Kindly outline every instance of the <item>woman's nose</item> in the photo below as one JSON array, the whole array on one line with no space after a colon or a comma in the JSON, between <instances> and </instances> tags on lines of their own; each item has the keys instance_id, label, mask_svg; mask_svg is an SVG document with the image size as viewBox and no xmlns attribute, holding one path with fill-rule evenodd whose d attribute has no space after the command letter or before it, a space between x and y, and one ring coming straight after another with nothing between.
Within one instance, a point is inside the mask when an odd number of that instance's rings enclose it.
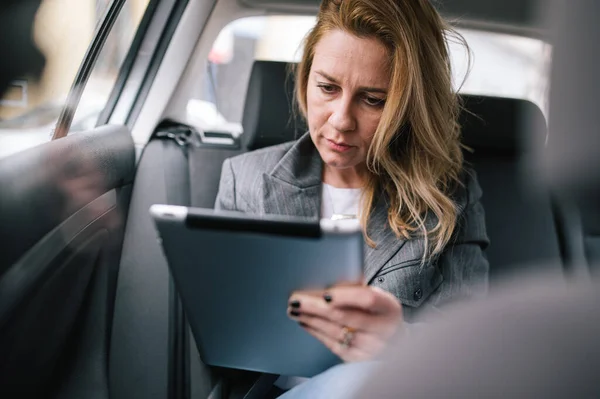
<instances>
[{"instance_id":1,"label":"woman's nose","mask_svg":"<svg viewBox=\"0 0 600 399\"><path fill-rule=\"evenodd\" d=\"M347 132L352 131L356 129L356 120L353 114L352 105L351 100L346 100L345 98L341 98L333 104L333 111L330 116L329 123L337 130L341 132Z\"/></svg>"}]
</instances>

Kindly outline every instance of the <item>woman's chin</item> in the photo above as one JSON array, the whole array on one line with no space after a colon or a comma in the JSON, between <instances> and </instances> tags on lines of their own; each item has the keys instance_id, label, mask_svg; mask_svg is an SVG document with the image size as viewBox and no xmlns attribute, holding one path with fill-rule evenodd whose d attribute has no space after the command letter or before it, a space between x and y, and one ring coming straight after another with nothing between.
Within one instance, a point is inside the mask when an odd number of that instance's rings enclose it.
<instances>
[{"instance_id":1,"label":"woman's chin","mask_svg":"<svg viewBox=\"0 0 600 399\"><path fill-rule=\"evenodd\" d=\"M356 166L361 163L355 158L357 158L355 150L353 149L347 152L340 152L334 151L328 148L318 147L319 153L324 164L330 167L338 169L344 169L351 168Z\"/></svg>"},{"instance_id":2,"label":"woman's chin","mask_svg":"<svg viewBox=\"0 0 600 399\"><path fill-rule=\"evenodd\" d=\"M328 159L324 160L324 164L328 167L336 169L340 169L340 170L352 168L352 167L356 166L356 162L352 162L352 160L341 158L343 157L329 157Z\"/></svg>"}]
</instances>

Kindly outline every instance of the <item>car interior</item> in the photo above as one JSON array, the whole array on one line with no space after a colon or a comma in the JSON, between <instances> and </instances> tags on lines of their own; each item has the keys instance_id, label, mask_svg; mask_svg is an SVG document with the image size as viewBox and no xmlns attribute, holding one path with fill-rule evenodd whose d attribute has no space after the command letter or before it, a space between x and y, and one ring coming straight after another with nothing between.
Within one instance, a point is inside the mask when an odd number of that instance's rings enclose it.
<instances>
[{"instance_id":1,"label":"car interior","mask_svg":"<svg viewBox=\"0 0 600 399\"><path fill-rule=\"evenodd\" d=\"M94 129L56 137L51 141L0 159L0 358L0 398L24 396L97 399L144 398L260 398L277 376L244 371L210 368L202 363L148 211L153 203L213 208L223 161L238 154L293 140L307 130L292 104L293 84L290 61L254 60L243 92L235 95L243 99L242 134L197 129L186 117L184 111L195 81L205 72L207 56L218 34L229 22L243 17L277 15L316 15L319 0L151 0L111 95ZM490 265L490 291L507 279L518 279L541 268L558 275L592 275L591 264L600 258L600 222L564 198L534 183L529 171L532 153L543 150L547 137L547 117L540 106L526 99L476 94L460 93L464 108L460 117L466 161L476 172L484 194L482 199L491 244L486 252ZM534 0L435 0L442 13L460 27L547 40ZM65 110L58 121L67 129L73 111ZM112 1L116 13L125 1ZM86 68L81 68L79 77L85 77ZM78 101L76 92L68 101Z\"/></svg>"}]
</instances>

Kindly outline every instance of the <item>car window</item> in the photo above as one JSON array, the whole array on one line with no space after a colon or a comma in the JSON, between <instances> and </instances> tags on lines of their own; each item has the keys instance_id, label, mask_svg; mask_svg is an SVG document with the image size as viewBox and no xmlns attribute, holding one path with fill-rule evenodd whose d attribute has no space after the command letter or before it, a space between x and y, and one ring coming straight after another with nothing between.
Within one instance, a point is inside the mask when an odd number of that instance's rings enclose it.
<instances>
[{"instance_id":1,"label":"car window","mask_svg":"<svg viewBox=\"0 0 600 399\"><path fill-rule=\"evenodd\" d=\"M15 117L0 121L0 129L33 129L37 127L49 125L59 117L61 109L61 103L56 104L50 103L41 105L28 112L27 112Z\"/></svg>"},{"instance_id":2,"label":"car window","mask_svg":"<svg viewBox=\"0 0 600 399\"><path fill-rule=\"evenodd\" d=\"M220 33L209 52L207 73L201 74L198 89L188 103L187 112L188 120L201 129L240 131L243 112L245 94L252 65L255 60L298 62L302 54L302 40L317 20L312 16L260 16L239 19L228 24ZM547 101L548 71L550 60L550 45L540 40L505 34L463 29L458 29L471 48L471 62L463 47L451 42L449 46L451 53L455 87L462 93L488 95L532 100L546 113ZM200 113L199 109L211 110L205 114ZM470 72L465 79L470 64Z\"/></svg>"},{"instance_id":3,"label":"car window","mask_svg":"<svg viewBox=\"0 0 600 399\"><path fill-rule=\"evenodd\" d=\"M10 89L0 101L0 158L44 142L49 141L75 77L98 27L112 0L54 0L42 2L36 17L33 30L34 40L47 60L39 81L25 76L13 82ZM109 34L84 91L74 116L71 131L85 130L93 128L108 98L149 0L127 0L124 5Z\"/></svg>"}]
</instances>

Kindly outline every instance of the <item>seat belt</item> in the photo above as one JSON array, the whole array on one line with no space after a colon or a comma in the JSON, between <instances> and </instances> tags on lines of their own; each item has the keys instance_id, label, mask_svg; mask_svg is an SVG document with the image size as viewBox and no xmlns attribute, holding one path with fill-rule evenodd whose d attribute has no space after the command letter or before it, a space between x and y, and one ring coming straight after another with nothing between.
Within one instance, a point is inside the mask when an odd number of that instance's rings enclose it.
<instances>
[{"instance_id":1,"label":"seat belt","mask_svg":"<svg viewBox=\"0 0 600 399\"><path fill-rule=\"evenodd\" d=\"M168 394L168 399L186 399L190 397L190 367L189 330L181 301L171 274L169 272L169 337ZM174 127L156 130L153 138L162 140L164 168L164 177L167 203L171 205L190 206L190 179L188 153L189 146L193 144L193 138L191 130L178 129Z\"/></svg>"}]
</instances>

